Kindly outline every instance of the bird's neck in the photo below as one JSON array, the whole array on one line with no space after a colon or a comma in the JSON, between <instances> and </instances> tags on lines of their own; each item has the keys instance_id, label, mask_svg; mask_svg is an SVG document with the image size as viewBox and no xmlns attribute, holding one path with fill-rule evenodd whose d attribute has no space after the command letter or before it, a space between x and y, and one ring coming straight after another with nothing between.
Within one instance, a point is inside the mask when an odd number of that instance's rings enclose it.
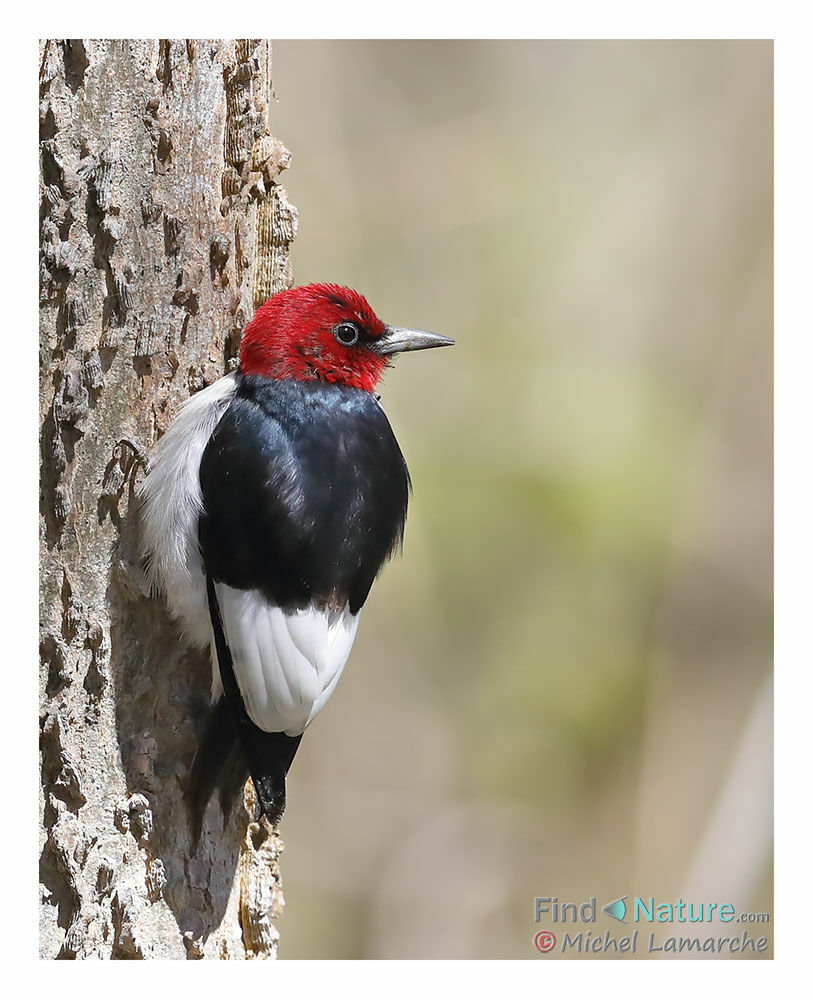
<instances>
[{"instance_id":1,"label":"bird's neck","mask_svg":"<svg viewBox=\"0 0 813 999\"><path fill-rule=\"evenodd\" d=\"M240 352L240 371L245 375L257 375L271 379L294 379L301 382L320 381L362 390L373 393L387 364L386 359L372 355L354 358L352 365L338 358L325 358L304 352L273 356L265 349L249 345Z\"/></svg>"}]
</instances>

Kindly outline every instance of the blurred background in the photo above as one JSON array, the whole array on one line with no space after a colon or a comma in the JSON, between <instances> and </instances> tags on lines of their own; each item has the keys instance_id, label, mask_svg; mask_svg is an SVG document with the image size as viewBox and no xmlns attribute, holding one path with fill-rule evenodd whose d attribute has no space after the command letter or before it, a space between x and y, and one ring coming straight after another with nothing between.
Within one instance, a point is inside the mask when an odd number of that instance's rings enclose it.
<instances>
[{"instance_id":1,"label":"blurred background","mask_svg":"<svg viewBox=\"0 0 813 999\"><path fill-rule=\"evenodd\" d=\"M769 42L279 41L274 44L272 129L294 155L284 183L301 216L293 260L296 283L324 280L355 286L387 322L432 329L457 338L454 349L403 357L384 381L381 398L410 466L414 488L403 551L374 586L347 670L333 698L304 741L289 778L289 807L283 822L286 911L281 921L280 958L533 958L534 920L533 897L599 901L595 931L629 932L600 914L601 905L621 895L732 903L739 911L772 912L772 743L772 47ZM714 924L711 931L773 936L771 925ZM675 925L658 934L703 931Z\"/></svg>"}]
</instances>

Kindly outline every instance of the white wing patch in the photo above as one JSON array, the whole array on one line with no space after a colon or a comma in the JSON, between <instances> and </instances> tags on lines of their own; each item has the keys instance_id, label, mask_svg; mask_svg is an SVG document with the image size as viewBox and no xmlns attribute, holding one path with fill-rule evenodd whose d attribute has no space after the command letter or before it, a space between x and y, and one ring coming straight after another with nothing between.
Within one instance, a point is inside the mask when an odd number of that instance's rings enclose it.
<instances>
[{"instance_id":1,"label":"white wing patch","mask_svg":"<svg viewBox=\"0 0 813 999\"><path fill-rule=\"evenodd\" d=\"M236 392L235 374L221 378L187 400L149 457L148 472L138 491L145 509L141 518L141 551L146 561L148 577L155 588L165 592L170 611L195 643L204 647L212 643L212 633L207 601L205 577L198 540L198 521L203 508L199 474L203 452L216 426ZM219 678L215 670L215 695Z\"/></svg>"},{"instance_id":2,"label":"white wing patch","mask_svg":"<svg viewBox=\"0 0 813 999\"><path fill-rule=\"evenodd\" d=\"M311 607L287 613L280 608L269 604L259 592L239 590L217 582L215 588L225 636L231 652L236 679L249 716L263 731L299 735L322 708L335 688L351 650L359 620L359 613L352 614L347 606L341 611L326 611Z\"/></svg>"}]
</instances>

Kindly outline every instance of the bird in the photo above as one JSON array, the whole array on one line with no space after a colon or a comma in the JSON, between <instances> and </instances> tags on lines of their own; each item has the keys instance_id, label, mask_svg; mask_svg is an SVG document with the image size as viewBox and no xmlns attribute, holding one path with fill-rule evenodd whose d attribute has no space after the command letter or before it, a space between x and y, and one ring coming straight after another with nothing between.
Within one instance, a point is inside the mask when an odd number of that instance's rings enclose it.
<instances>
[{"instance_id":1,"label":"bird","mask_svg":"<svg viewBox=\"0 0 813 999\"><path fill-rule=\"evenodd\" d=\"M314 283L277 292L259 307L241 336L236 370L189 397L152 451L139 489L142 557L151 588L164 592L169 610L191 643L211 651L212 664L211 708L191 766L187 793L194 840L198 844L208 803L217 789L225 823L240 788L250 775L255 789L255 816L278 824L286 805L286 778L304 732L333 693L350 654L364 604L381 567L402 545L411 481L406 462L376 392L381 377L398 353L452 345L454 340L438 333L384 324L359 292L336 284Z\"/></svg>"}]
</instances>

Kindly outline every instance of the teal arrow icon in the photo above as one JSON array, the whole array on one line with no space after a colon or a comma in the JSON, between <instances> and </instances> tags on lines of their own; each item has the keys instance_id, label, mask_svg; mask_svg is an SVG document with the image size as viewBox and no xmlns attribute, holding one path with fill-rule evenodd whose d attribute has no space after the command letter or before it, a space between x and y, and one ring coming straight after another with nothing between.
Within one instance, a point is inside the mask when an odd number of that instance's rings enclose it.
<instances>
[{"instance_id":1,"label":"teal arrow icon","mask_svg":"<svg viewBox=\"0 0 813 999\"><path fill-rule=\"evenodd\" d=\"M625 922L626 908L625 899L629 896L625 895L603 906L602 911L618 921Z\"/></svg>"}]
</instances>

